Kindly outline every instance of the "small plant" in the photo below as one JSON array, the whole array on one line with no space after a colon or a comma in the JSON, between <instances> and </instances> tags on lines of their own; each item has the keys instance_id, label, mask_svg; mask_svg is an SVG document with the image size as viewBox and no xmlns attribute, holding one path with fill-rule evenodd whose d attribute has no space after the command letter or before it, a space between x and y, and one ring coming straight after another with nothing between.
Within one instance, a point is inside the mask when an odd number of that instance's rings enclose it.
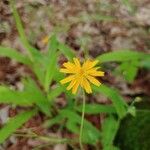
<instances>
[{"instance_id":1,"label":"small plant","mask_svg":"<svg viewBox=\"0 0 150 150\"><path fill-rule=\"evenodd\" d=\"M21 80L25 88L22 91L14 90L5 85L0 85L0 104L11 104L24 107L28 109L12 118L0 129L0 145L12 134L26 122L40 111L47 116L47 120L43 125L48 128L57 124L64 128L64 127L73 134L80 135L73 139L52 137L46 135L40 136L33 133L32 134L26 133L32 138L38 138L41 140L46 140L46 142L51 144L60 143L66 143L72 147L76 146L80 142L80 148L84 150L84 144L88 144L93 145L95 149L98 148L99 143L102 143L104 150L117 150L118 148L113 145L113 142L121 120L129 113L133 115L135 114L135 109L131 109L135 106L129 106L126 102L124 98L120 95L118 90L109 86L104 83L100 86L100 82L95 77L104 75L104 72L98 71L96 65L99 61L92 61L88 60L83 64L81 71L88 73L84 79L77 69L82 67L81 66L78 59L74 58L77 55L68 46L58 41L56 35L51 35L48 42L48 48L45 54L30 45L25 34L19 15L12 0L11 3L11 7L13 11L13 15L16 22L16 26L18 30L22 44L27 51L26 56L11 48L0 46L0 56L8 57L17 61L29 67L36 76L37 80L35 80L30 76ZM104 70L106 70L105 66L107 63L114 62L119 66L115 69L116 75L122 75L130 83L133 81L137 73L138 67L148 67L145 62L150 62L150 56L145 54L129 50L120 50L122 51L111 52L100 55L95 59L100 61ZM86 103L86 93L83 94L83 106L74 100L79 98L75 95L80 84L84 88L87 93L91 93L92 91L88 81L92 82L93 96L99 92L111 100L113 104L107 105ZM84 114L99 114L104 113L108 115L102 125L102 128L97 128L89 121L84 116ZM55 103L55 99L62 93L64 92L67 104L64 108L56 108ZM75 65L72 63L68 62L62 65L66 68L60 70L58 60L61 53L70 61L74 60ZM76 79L73 74L64 79L64 75L59 71L66 73L79 73ZM64 84L68 82L71 82L67 89ZM52 82L55 83L55 88L52 88ZM86 68L91 69L86 72ZM69 91L72 87L72 93ZM82 83L80 79L84 80ZM79 136L80 141L78 139Z\"/></svg>"}]
</instances>

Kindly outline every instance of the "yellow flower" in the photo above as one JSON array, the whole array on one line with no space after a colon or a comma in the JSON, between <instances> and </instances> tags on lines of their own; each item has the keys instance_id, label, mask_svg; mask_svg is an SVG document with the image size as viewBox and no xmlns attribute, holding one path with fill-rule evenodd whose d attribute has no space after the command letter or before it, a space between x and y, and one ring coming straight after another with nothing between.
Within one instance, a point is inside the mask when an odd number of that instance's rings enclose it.
<instances>
[{"instance_id":1,"label":"yellow flower","mask_svg":"<svg viewBox=\"0 0 150 150\"><path fill-rule=\"evenodd\" d=\"M43 44L47 44L49 40L49 36L45 36L41 41Z\"/></svg>"},{"instance_id":2,"label":"yellow flower","mask_svg":"<svg viewBox=\"0 0 150 150\"><path fill-rule=\"evenodd\" d=\"M71 90L72 88L72 92L74 95L77 91L79 86L80 86L88 93L92 93L92 90L89 82L97 86L100 86L101 83L94 77L99 76L104 76L104 72L100 71L98 71L99 67L95 67L98 62L98 60L93 61L91 60L86 60L82 66L77 58L73 58L74 63L70 62L67 62L63 64L64 68L61 68L60 71L61 72L68 74L69 74L69 76L60 81L62 85L63 84L70 82L69 87L68 85L67 90Z\"/></svg>"}]
</instances>

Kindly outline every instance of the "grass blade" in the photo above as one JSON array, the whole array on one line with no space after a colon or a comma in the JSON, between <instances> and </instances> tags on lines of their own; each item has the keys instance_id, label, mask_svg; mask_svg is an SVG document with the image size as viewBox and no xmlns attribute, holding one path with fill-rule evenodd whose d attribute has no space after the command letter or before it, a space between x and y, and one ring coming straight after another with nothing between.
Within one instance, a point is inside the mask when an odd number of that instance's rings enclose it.
<instances>
[{"instance_id":1,"label":"grass blade","mask_svg":"<svg viewBox=\"0 0 150 150\"><path fill-rule=\"evenodd\" d=\"M24 29L19 15L15 6L14 0L10 0L10 5L13 11L13 15L15 20L17 29L19 33L21 40L23 44L26 48L29 56L32 61L33 59L35 54L36 56L38 52L38 51L30 45L26 37Z\"/></svg>"},{"instance_id":2,"label":"grass blade","mask_svg":"<svg viewBox=\"0 0 150 150\"><path fill-rule=\"evenodd\" d=\"M53 100L63 92L64 90L63 86L57 86L56 88L51 90L48 94L48 98L50 102L51 101Z\"/></svg>"},{"instance_id":3,"label":"grass blade","mask_svg":"<svg viewBox=\"0 0 150 150\"><path fill-rule=\"evenodd\" d=\"M54 75L57 61L57 55L58 43L55 35L53 35L50 39L48 54L48 60L46 68L45 81L44 88L45 86L45 91L48 92L49 90L49 86L51 83L53 76Z\"/></svg>"},{"instance_id":4,"label":"grass blade","mask_svg":"<svg viewBox=\"0 0 150 150\"><path fill-rule=\"evenodd\" d=\"M28 111L21 113L14 117L9 120L6 124L0 131L0 144L1 144L13 133L19 128L33 116L35 115L37 111L35 110L31 110L33 111Z\"/></svg>"},{"instance_id":5,"label":"grass blade","mask_svg":"<svg viewBox=\"0 0 150 150\"><path fill-rule=\"evenodd\" d=\"M7 57L8 57L15 60L19 62L27 65L31 65L31 61L26 57L22 54L18 52L14 49L6 47L4 47L0 46L0 56Z\"/></svg>"},{"instance_id":6,"label":"grass blade","mask_svg":"<svg viewBox=\"0 0 150 150\"><path fill-rule=\"evenodd\" d=\"M116 135L117 131L119 127L120 121L118 121L112 116L108 116L110 117L106 118L102 126L102 142L104 150L109 150L114 148L112 148L113 146L113 142Z\"/></svg>"},{"instance_id":7,"label":"grass blade","mask_svg":"<svg viewBox=\"0 0 150 150\"><path fill-rule=\"evenodd\" d=\"M27 95L25 92L20 92L9 89L8 87L0 86L0 103L7 104L13 104L23 106L31 106L33 103L34 102L29 99L26 99Z\"/></svg>"},{"instance_id":8,"label":"grass blade","mask_svg":"<svg viewBox=\"0 0 150 150\"><path fill-rule=\"evenodd\" d=\"M60 43L59 46L59 48L58 48L64 55L65 56L69 59L67 60L72 60L73 58L74 56L75 58L75 55L71 49L69 47L62 43Z\"/></svg>"},{"instance_id":9,"label":"grass blade","mask_svg":"<svg viewBox=\"0 0 150 150\"><path fill-rule=\"evenodd\" d=\"M36 84L32 79L28 78L27 80L24 80L24 85L26 88L25 87L25 92L29 95L28 98L29 98L33 101L34 101L35 104L39 107L42 112L48 116L52 115L51 114L50 109L50 103L49 103L47 98L46 97Z\"/></svg>"}]
</instances>

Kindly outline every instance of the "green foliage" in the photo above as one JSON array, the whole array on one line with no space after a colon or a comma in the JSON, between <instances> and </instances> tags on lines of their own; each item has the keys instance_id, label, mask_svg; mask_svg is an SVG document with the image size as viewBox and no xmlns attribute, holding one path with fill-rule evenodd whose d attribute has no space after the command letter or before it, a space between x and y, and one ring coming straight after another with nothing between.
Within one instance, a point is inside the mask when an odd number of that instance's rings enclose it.
<instances>
[{"instance_id":1,"label":"green foliage","mask_svg":"<svg viewBox=\"0 0 150 150\"><path fill-rule=\"evenodd\" d=\"M118 121L120 120L116 120L113 116L108 116L110 117L106 118L103 124L102 129L102 140L103 148L104 150L117 149L114 147L113 149L113 142L115 138L115 136L119 127L120 122Z\"/></svg>"},{"instance_id":2,"label":"green foliage","mask_svg":"<svg viewBox=\"0 0 150 150\"><path fill-rule=\"evenodd\" d=\"M149 57L147 57L141 61L140 66L141 67L145 68L149 70L150 70L150 55L147 56Z\"/></svg>"},{"instance_id":3,"label":"green foliage","mask_svg":"<svg viewBox=\"0 0 150 150\"><path fill-rule=\"evenodd\" d=\"M12 90L9 88L5 86L0 86L0 103L7 104L13 104L23 106L30 106L34 104L36 104L46 115L50 115L49 106L48 100L47 100L45 96L40 90L37 86L35 82L33 80L29 79L23 81L25 89L21 91Z\"/></svg>"},{"instance_id":4,"label":"green foliage","mask_svg":"<svg viewBox=\"0 0 150 150\"><path fill-rule=\"evenodd\" d=\"M30 59L29 59L25 56L15 50L11 48L0 46L0 56L7 57L8 57L17 61L26 65L31 65L31 63Z\"/></svg>"},{"instance_id":5,"label":"green foliage","mask_svg":"<svg viewBox=\"0 0 150 150\"><path fill-rule=\"evenodd\" d=\"M25 98L28 99L30 101L34 101L37 106L39 107L42 112L49 116L50 116L51 112L50 114L50 103L48 101L47 97L45 95L36 84L33 80L29 78L30 79L24 80L25 91L28 95L29 96Z\"/></svg>"},{"instance_id":6,"label":"green foliage","mask_svg":"<svg viewBox=\"0 0 150 150\"><path fill-rule=\"evenodd\" d=\"M120 147L121 150L149 150L150 144L150 116L150 111L148 110L143 109L141 110L137 110L136 117L133 117L128 115L121 123L121 125L118 132L115 142L118 147Z\"/></svg>"},{"instance_id":7,"label":"green foliage","mask_svg":"<svg viewBox=\"0 0 150 150\"><path fill-rule=\"evenodd\" d=\"M32 117L36 114L36 110L31 110L33 111L28 111L21 113L14 117L10 119L2 129L0 129L0 144L1 144L13 133L19 128Z\"/></svg>"},{"instance_id":8,"label":"green foliage","mask_svg":"<svg viewBox=\"0 0 150 150\"><path fill-rule=\"evenodd\" d=\"M137 71L138 71L139 63L136 59L135 61L124 62L119 66L118 67L116 70L116 72L117 72L123 75L126 81L129 81L127 82L132 83L133 82L135 77L136 77Z\"/></svg>"},{"instance_id":9,"label":"green foliage","mask_svg":"<svg viewBox=\"0 0 150 150\"><path fill-rule=\"evenodd\" d=\"M67 60L72 60L73 58L74 56L75 58L75 55L71 49L67 46L64 44L60 43L58 48L64 55L65 56L69 59Z\"/></svg>"},{"instance_id":10,"label":"green foliage","mask_svg":"<svg viewBox=\"0 0 150 150\"><path fill-rule=\"evenodd\" d=\"M93 88L95 92L99 92L103 94L107 97L110 98L111 102L112 101L117 113L120 118L122 118L126 115L127 111L127 105L125 101L121 96L116 89L108 87L106 85L102 85L99 87L94 86Z\"/></svg>"},{"instance_id":11,"label":"green foliage","mask_svg":"<svg viewBox=\"0 0 150 150\"><path fill-rule=\"evenodd\" d=\"M115 71L117 74L121 74L127 82L132 83L134 80L138 71L138 68L141 67L149 68L149 65L150 55L148 54L143 53L129 50L120 50L112 52L111 52L103 54L97 57L97 58L101 63L116 62L121 63L117 68Z\"/></svg>"},{"instance_id":12,"label":"green foliage","mask_svg":"<svg viewBox=\"0 0 150 150\"><path fill-rule=\"evenodd\" d=\"M12 90L9 88L5 86L0 86L0 103L7 104L12 104L24 106L28 106L32 105L33 101L30 101L27 99L25 99L29 97L31 100L31 95L29 93L16 91Z\"/></svg>"},{"instance_id":13,"label":"green foliage","mask_svg":"<svg viewBox=\"0 0 150 150\"><path fill-rule=\"evenodd\" d=\"M80 114L79 116L74 110L66 108L66 109L61 110L58 115L54 118L50 120L45 123L45 126L49 126L50 127L55 124L60 124L65 121L66 123L66 128L70 131L78 135L80 126L81 120ZM85 118L84 122L83 135L83 140L85 143L92 144L92 145L96 144L96 141L97 143L101 135L100 131L96 128L88 121Z\"/></svg>"},{"instance_id":14,"label":"green foliage","mask_svg":"<svg viewBox=\"0 0 150 150\"><path fill-rule=\"evenodd\" d=\"M109 113L107 114L111 113L109 114L116 113L115 108L112 106L103 105L99 104L86 104L85 107L85 113L88 114L94 114L105 113ZM75 109L80 112L82 112L82 107L80 104L78 107L77 105Z\"/></svg>"},{"instance_id":15,"label":"green foliage","mask_svg":"<svg viewBox=\"0 0 150 150\"><path fill-rule=\"evenodd\" d=\"M131 61L136 60L144 59L150 56L147 56L149 55L143 53L129 50L120 50L116 51L103 54L97 57L97 58L101 63L110 62L114 62L112 61L119 62L129 61L133 60Z\"/></svg>"},{"instance_id":16,"label":"green foliage","mask_svg":"<svg viewBox=\"0 0 150 150\"><path fill-rule=\"evenodd\" d=\"M51 84L52 80L55 70L57 62L57 53L56 51L58 47L58 43L56 39L56 36L55 35L51 37L48 51L48 55L47 57L49 58L46 66L45 81L45 86L44 86L46 91L49 91L49 85Z\"/></svg>"},{"instance_id":17,"label":"green foliage","mask_svg":"<svg viewBox=\"0 0 150 150\"><path fill-rule=\"evenodd\" d=\"M21 20L15 6L12 1L10 1L13 14L16 25L18 31L23 45L26 48L28 56L24 55L13 49L6 47L0 46L0 56L8 57L28 66L32 71L35 76L34 80L30 77L22 80L24 87L21 91L17 90L13 90L6 86L2 85L0 87L0 104L11 104L24 107L28 107L29 106L37 110L30 111L25 112L18 115L11 119L0 131L0 143L3 143L5 140L7 138L19 128L27 121L33 116L35 115L38 110L44 113L48 120L44 123L45 127L51 127L56 124L60 126L60 130L64 128L78 136L81 123L81 119L82 105L75 105L75 99L79 97L73 95L68 91L66 90L66 86L60 85L60 80L65 76L59 72L58 59L57 59L59 55L63 54L68 60L72 60L76 56L72 49L66 45L58 41L55 35L50 36L47 51L44 53L42 53L32 46L27 39ZM102 143L104 150L118 150L118 148L113 145L116 134L120 124L121 119L122 119L129 113L135 116L135 108L133 105L132 107L127 104L123 97L119 94L118 90L105 85L101 85L100 87L93 86L94 93L101 93L113 102L111 105L93 104L90 103L85 105L85 111L86 115L94 115L102 113L108 114L102 125L102 131L100 131L100 128L96 128L91 122L85 119L84 121L83 136L83 142L88 144L95 145L100 142ZM99 56L96 58L102 63L109 63L114 62L119 64L116 70L116 75L121 74L129 83L133 82L136 75L139 67L143 67L149 69L150 56L143 53L138 52L129 50L121 50L123 51L118 51L106 53ZM98 14L82 17L78 19L84 22L91 20L98 21L109 21L115 18L100 15ZM60 108L58 109L54 102L57 97L63 93L67 101L67 106L64 108ZM129 5L127 0L125 5ZM76 138L74 142L78 142Z\"/></svg>"},{"instance_id":18,"label":"green foliage","mask_svg":"<svg viewBox=\"0 0 150 150\"><path fill-rule=\"evenodd\" d=\"M82 137L84 142L86 143L93 144L93 145L97 143L100 138L100 131L96 128L89 122L85 119L84 122L83 133L83 137ZM66 118L67 118L67 120L66 127L71 131L74 133L78 134L79 133L79 129L81 122L81 117L77 114L71 110L62 110L61 113L62 116Z\"/></svg>"},{"instance_id":19,"label":"green foliage","mask_svg":"<svg viewBox=\"0 0 150 150\"><path fill-rule=\"evenodd\" d=\"M62 86L58 86L53 89L48 93L48 97L49 101L55 100L55 98L61 94L64 90L64 87Z\"/></svg>"},{"instance_id":20,"label":"green foliage","mask_svg":"<svg viewBox=\"0 0 150 150\"><path fill-rule=\"evenodd\" d=\"M14 18L16 23L16 26L20 36L21 40L21 41L27 50L28 52L28 54L31 60L33 60L34 55L38 55L38 51L33 47L30 45L25 34L25 33L21 20L19 15L15 6L14 0L10 0L10 5L12 9Z\"/></svg>"}]
</instances>

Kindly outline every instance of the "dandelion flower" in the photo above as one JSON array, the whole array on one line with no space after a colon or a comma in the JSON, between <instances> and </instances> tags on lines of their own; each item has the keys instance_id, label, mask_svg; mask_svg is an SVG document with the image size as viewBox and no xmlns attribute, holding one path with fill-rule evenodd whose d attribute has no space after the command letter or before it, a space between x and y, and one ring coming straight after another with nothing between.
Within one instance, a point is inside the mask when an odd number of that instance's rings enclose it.
<instances>
[{"instance_id":1,"label":"dandelion flower","mask_svg":"<svg viewBox=\"0 0 150 150\"><path fill-rule=\"evenodd\" d=\"M41 41L43 44L47 44L49 40L49 36L45 36Z\"/></svg>"},{"instance_id":2,"label":"dandelion flower","mask_svg":"<svg viewBox=\"0 0 150 150\"><path fill-rule=\"evenodd\" d=\"M73 58L73 62L67 62L63 64L64 68L61 68L60 71L61 72L68 74L68 76L59 82L62 84L65 84L69 82L71 82L70 83L67 88L67 90L71 90L72 88L72 93L75 94L80 86L88 93L92 93L92 90L90 84L91 83L97 86L100 86L101 83L95 78L97 77L104 76L104 72L97 70L100 68L98 67L94 67L97 65L98 61L99 60L93 60L95 61L89 60L87 60L81 65L78 58Z\"/></svg>"}]
</instances>

